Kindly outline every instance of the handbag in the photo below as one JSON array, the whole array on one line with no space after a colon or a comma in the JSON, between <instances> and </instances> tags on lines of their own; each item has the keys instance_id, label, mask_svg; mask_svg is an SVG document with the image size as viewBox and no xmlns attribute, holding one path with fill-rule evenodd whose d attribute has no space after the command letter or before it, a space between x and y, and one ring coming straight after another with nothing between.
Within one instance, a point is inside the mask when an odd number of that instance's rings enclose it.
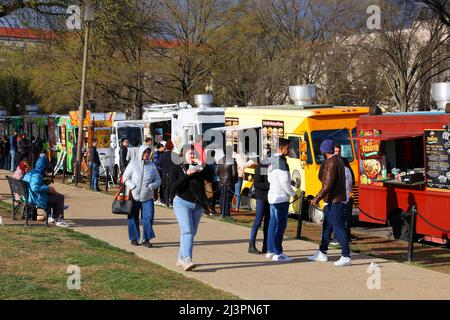
<instances>
[{"instance_id":1,"label":"handbag","mask_svg":"<svg viewBox=\"0 0 450 320\"><path fill-rule=\"evenodd\" d=\"M127 215L131 214L132 208L132 198L131 191L129 191L127 195L126 192L126 187L124 183L123 182L120 186L119 190L115 196L112 205L112 213L115 214L123 215Z\"/></svg>"}]
</instances>

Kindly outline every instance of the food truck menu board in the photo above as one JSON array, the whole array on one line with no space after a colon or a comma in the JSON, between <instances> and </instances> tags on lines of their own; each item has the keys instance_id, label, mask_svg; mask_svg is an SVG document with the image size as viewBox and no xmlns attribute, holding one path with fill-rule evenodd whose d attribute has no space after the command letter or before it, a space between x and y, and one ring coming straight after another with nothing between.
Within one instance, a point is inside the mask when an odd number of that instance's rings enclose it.
<instances>
[{"instance_id":1,"label":"food truck menu board","mask_svg":"<svg viewBox=\"0 0 450 320\"><path fill-rule=\"evenodd\" d=\"M284 121L268 120L262 120L263 142L263 154L268 155L272 155L272 151L275 154L278 147L278 143L280 138L284 138Z\"/></svg>"},{"instance_id":2,"label":"food truck menu board","mask_svg":"<svg viewBox=\"0 0 450 320\"><path fill-rule=\"evenodd\" d=\"M360 184L365 185L372 185L383 186L383 183L375 180L383 178L383 171L386 176L386 165L385 156L381 152L381 140L372 138L378 138L381 134L381 130L361 130L359 135L360 137L360 149L359 147L360 155Z\"/></svg>"},{"instance_id":3,"label":"food truck menu board","mask_svg":"<svg viewBox=\"0 0 450 320\"><path fill-rule=\"evenodd\" d=\"M441 190L450 190L450 132L443 130L425 130L425 145L426 169L427 187L429 188Z\"/></svg>"},{"instance_id":4,"label":"food truck menu board","mask_svg":"<svg viewBox=\"0 0 450 320\"><path fill-rule=\"evenodd\" d=\"M226 131L226 143L227 145L232 143L233 145L237 145L238 143L238 131ZM225 122L225 126L229 127L230 126L239 126L239 118L236 118L226 117Z\"/></svg>"}]
</instances>

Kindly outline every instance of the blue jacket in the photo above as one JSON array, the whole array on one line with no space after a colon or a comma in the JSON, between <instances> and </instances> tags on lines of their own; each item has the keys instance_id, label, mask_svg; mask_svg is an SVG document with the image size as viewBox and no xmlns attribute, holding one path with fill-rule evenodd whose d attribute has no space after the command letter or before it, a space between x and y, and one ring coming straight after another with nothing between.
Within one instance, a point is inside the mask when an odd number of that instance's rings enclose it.
<instances>
[{"instance_id":1,"label":"blue jacket","mask_svg":"<svg viewBox=\"0 0 450 320\"><path fill-rule=\"evenodd\" d=\"M23 179L26 183L29 191L28 201L33 204L40 208L46 209L48 201L48 186L44 184L44 176L46 172L48 165L48 160L44 157L40 157L37 161L34 169L25 175Z\"/></svg>"}]
</instances>

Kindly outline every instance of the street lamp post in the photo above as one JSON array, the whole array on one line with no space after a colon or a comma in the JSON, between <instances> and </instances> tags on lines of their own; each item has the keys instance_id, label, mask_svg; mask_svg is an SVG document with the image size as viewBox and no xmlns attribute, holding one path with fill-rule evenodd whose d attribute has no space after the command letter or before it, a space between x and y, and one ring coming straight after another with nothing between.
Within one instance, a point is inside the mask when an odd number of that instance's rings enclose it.
<instances>
[{"instance_id":1,"label":"street lamp post","mask_svg":"<svg viewBox=\"0 0 450 320\"><path fill-rule=\"evenodd\" d=\"M85 108L84 109L85 102L86 80L87 71L88 55L89 36L91 24L94 19L92 8L88 5L84 6L83 19L85 26L84 47L83 62L82 77L81 92L79 109L78 113L78 128L77 151L76 158L75 179L75 183L77 187L80 174L81 168L81 156L84 138L84 133L83 129Z\"/></svg>"}]
</instances>

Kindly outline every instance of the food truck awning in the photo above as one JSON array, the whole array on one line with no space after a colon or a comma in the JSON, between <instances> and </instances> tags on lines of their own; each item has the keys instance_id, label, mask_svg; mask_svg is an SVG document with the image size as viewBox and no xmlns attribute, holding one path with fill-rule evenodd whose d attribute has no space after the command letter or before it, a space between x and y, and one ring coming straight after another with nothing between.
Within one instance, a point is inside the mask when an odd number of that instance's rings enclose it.
<instances>
[{"instance_id":1,"label":"food truck awning","mask_svg":"<svg viewBox=\"0 0 450 320\"><path fill-rule=\"evenodd\" d=\"M383 132L380 136L376 136L356 137L352 137L352 139L357 140L380 140L385 141L402 139L418 137L424 135L420 133L416 133L396 132Z\"/></svg>"}]
</instances>

